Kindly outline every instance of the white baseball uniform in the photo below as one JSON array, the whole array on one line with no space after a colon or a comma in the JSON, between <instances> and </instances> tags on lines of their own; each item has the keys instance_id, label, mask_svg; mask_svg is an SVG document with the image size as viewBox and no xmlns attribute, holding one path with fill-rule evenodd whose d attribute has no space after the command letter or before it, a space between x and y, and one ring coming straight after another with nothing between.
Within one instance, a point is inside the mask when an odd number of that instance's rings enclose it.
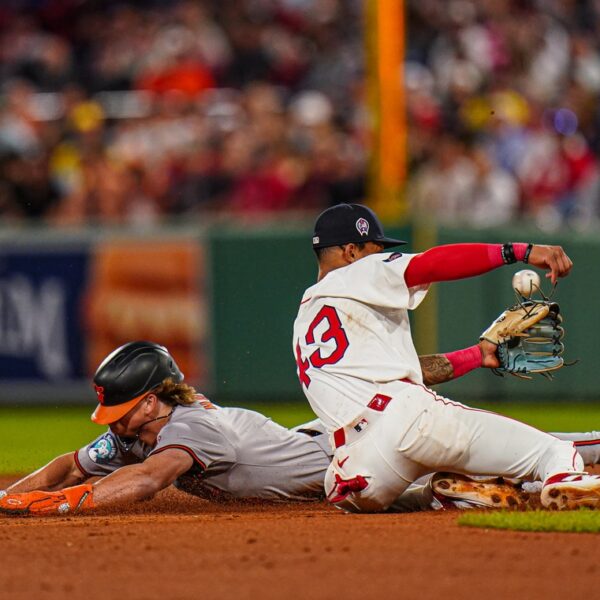
<instances>
[{"instance_id":1,"label":"white baseball uniform","mask_svg":"<svg viewBox=\"0 0 600 600\"><path fill-rule=\"evenodd\" d=\"M293 346L300 382L312 408L331 432L336 451L325 481L325 493L341 507L353 511L384 511L416 479L437 469L473 474L487 473L522 479L545 479L553 474L582 470L583 464L573 445L521 423L489 412L471 408L440 396L423 385L420 363L411 337L408 310L416 308L427 294L427 286L408 288L403 275L413 255L394 253L372 254L344 267L332 271L305 291L294 326ZM350 482L359 486L339 497L339 482Z\"/></svg>"},{"instance_id":2,"label":"white baseball uniform","mask_svg":"<svg viewBox=\"0 0 600 600\"><path fill-rule=\"evenodd\" d=\"M440 503L436 500L429 484L432 474L421 477L413 482L401 495L394 500L387 510L391 512L409 512L430 510L441 507ZM600 464L600 432L596 431L587 432L553 432L549 435L573 442L585 465L593 465ZM325 436L327 432L325 425L319 418L295 427L292 431L304 432L314 437ZM454 504L459 508L463 508L476 506L467 502L458 502ZM324 470L321 477L325 478L326 473ZM333 450L330 454L333 458Z\"/></svg>"}]
</instances>

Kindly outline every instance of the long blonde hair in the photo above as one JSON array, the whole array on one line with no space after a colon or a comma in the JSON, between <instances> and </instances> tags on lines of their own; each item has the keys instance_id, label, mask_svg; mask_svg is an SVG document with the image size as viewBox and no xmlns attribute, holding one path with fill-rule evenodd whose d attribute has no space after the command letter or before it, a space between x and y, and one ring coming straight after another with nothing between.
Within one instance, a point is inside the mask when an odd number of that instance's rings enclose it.
<instances>
[{"instance_id":1,"label":"long blonde hair","mask_svg":"<svg viewBox=\"0 0 600 600\"><path fill-rule=\"evenodd\" d=\"M171 378L167 378L156 388L153 391L162 402L171 406L181 405L186 406L193 404L196 400L197 391L191 386L183 382L179 383L174 382Z\"/></svg>"}]
</instances>

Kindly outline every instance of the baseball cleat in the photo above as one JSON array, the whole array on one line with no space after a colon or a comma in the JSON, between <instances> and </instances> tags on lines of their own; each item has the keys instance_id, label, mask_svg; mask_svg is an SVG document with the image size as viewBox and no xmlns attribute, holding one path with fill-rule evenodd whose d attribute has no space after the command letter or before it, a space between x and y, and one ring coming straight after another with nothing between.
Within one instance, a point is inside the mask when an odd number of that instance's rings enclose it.
<instances>
[{"instance_id":1,"label":"baseball cleat","mask_svg":"<svg viewBox=\"0 0 600 600\"><path fill-rule=\"evenodd\" d=\"M429 507L435 510L454 510L452 509L466 510L480 508L480 506L468 501L449 498L435 492L433 492L433 497Z\"/></svg>"},{"instance_id":2,"label":"baseball cleat","mask_svg":"<svg viewBox=\"0 0 600 600\"><path fill-rule=\"evenodd\" d=\"M493 477L472 479L465 475L450 473L436 473L431 480L431 486L434 493L438 498L441 496L450 500L460 509L466 506L457 505L455 501L479 507L504 508L524 508L531 505L531 498L529 494L523 491L516 485L499 477Z\"/></svg>"},{"instance_id":3,"label":"baseball cleat","mask_svg":"<svg viewBox=\"0 0 600 600\"><path fill-rule=\"evenodd\" d=\"M576 509L584 507L589 508L600 508L600 475L590 475L586 473L562 473L550 477L544 484L541 494L541 502L546 508L563 510L564 509Z\"/></svg>"}]
</instances>

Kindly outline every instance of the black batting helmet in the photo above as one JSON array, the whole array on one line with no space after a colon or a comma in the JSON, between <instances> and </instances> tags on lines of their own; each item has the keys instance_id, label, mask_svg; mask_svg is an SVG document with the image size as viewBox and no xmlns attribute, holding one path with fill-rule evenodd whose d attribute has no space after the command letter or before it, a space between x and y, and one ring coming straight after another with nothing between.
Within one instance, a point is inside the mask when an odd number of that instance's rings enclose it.
<instances>
[{"instance_id":1,"label":"black batting helmet","mask_svg":"<svg viewBox=\"0 0 600 600\"><path fill-rule=\"evenodd\" d=\"M105 358L97 369L93 379L94 388L98 396L99 404L92 415L92 421L101 424L108 424L118 420L133 408L144 396L162 383L165 379L169 378L176 382L181 382L184 378L175 361L165 347L149 341L135 341L126 344L116 349Z\"/></svg>"}]
</instances>

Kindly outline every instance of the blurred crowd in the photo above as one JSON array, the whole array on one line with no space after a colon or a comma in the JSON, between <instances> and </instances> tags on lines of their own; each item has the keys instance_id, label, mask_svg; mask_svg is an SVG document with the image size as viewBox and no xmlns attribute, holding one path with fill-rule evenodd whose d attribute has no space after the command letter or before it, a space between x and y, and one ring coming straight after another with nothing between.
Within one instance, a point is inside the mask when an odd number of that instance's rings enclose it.
<instances>
[{"instance_id":1,"label":"blurred crowd","mask_svg":"<svg viewBox=\"0 0 600 600\"><path fill-rule=\"evenodd\" d=\"M600 148L600 30L600 3L596 0L450 0L416 0L410 3L409 46L406 67L406 81L410 126L411 198L425 214L438 214L439 219L484 224L506 222L526 215L541 227L552 230L564 224L585 228L600 215L600 185L598 155Z\"/></svg>"},{"instance_id":2,"label":"blurred crowd","mask_svg":"<svg viewBox=\"0 0 600 600\"><path fill-rule=\"evenodd\" d=\"M365 92L364 0L145 0L7 0L0 5L0 214L2 221L42 218L55 224L110 223L147 224L171 216L227 212L253 216L289 211L318 210L332 204L365 200L370 127ZM408 197L416 210L444 221L488 225L528 217L549 230L566 223L583 228L599 217L600 83L600 0L407 0L407 40L405 74L409 135Z\"/></svg>"},{"instance_id":3,"label":"blurred crowd","mask_svg":"<svg viewBox=\"0 0 600 600\"><path fill-rule=\"evenodd\" d=\"M314 210L334 203L364 199L366 148L362 95L362 60L361 3L351 0L190 0L162 2L39 0L16 11L3 2L0 17L0 77L3 97L0 112L0 150L1 158L0 210L5 218L43 217L55 223L116 222L150 224L164 216L232 210L247 215L286 210Z\"/></svg>"}]
</instances>

